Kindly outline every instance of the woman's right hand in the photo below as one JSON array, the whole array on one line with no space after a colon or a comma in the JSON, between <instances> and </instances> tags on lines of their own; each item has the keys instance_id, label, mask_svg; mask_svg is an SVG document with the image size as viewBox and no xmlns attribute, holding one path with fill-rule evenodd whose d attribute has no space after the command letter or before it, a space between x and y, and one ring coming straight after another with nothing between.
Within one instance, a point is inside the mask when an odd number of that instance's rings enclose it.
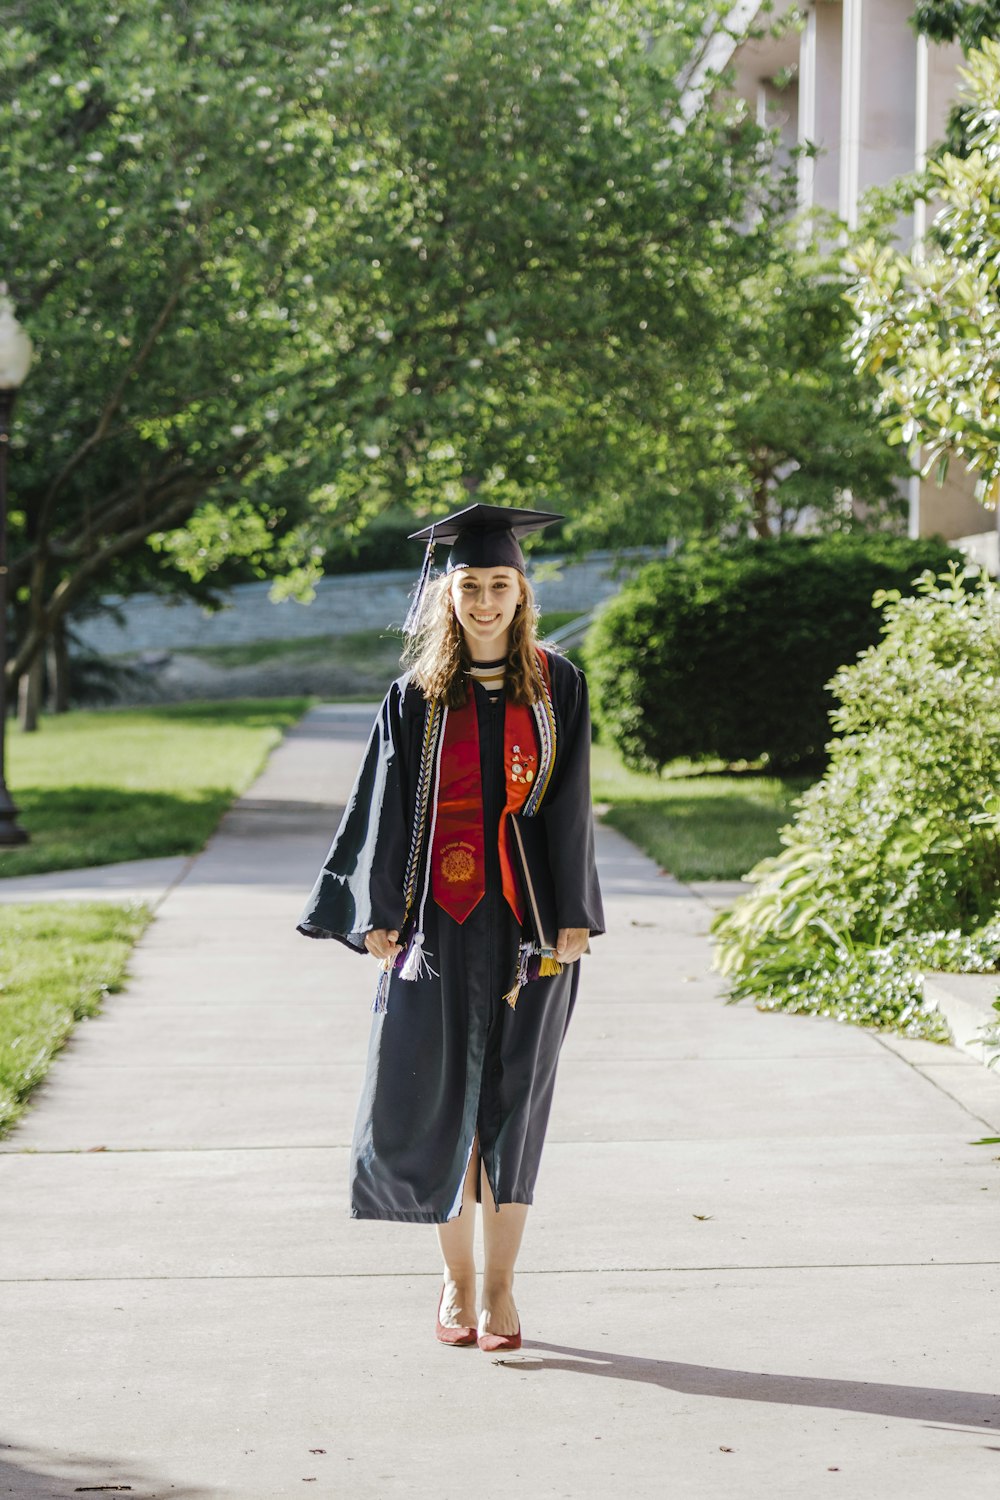
<instances>
[{"instance_id":1,"label":"woman's right hand","mask_svg":"<svg viewBox=\"0 0 1000 1500\"><path fill-rule=\"evenodd\" d=\"M372 929L365 936L365 946L368 952L381 961L393 960L401 950L398 940L399 934L397 930Z\"/></svg>"}]
</instances>

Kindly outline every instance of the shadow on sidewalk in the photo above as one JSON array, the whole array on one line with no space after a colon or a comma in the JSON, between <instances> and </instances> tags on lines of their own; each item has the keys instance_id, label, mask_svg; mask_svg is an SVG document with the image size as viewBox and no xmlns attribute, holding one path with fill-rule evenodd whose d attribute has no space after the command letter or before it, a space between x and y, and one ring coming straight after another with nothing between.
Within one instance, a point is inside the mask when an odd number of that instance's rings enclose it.
<instances>
[{"instance_id":1,"label":"shadow on sidewalk","mask_svg":"<svg viewBox=\"0 0 1000 1500\"><path fill-rule=\"evenodd\" d=\"M981 1428L1000 1433L1000 1395L996 1394L754 1372L647 1359L634 1356L526 1341L523 1348L542 1360L542 1368L649 1384L682 1393L728 1399L841 1410Z\"/></svg>"},{"instance_id":2,"label":"shadow on sidewalk","mask_svg":"<svg viewBox=\"0 0 1000 1500\"><path fill-rule=\"evenodd\" d=\"M56 1475L42 1467L52 1456L0 1440L0 1494L22 1500L55 1500L59 1497L74 1497L78 1494L131 1494L134 1500L200 1500L208 1500L215 1491L187 1484L179 1484L136 1471L131 1465L92 1457L62 1457L63 1474ZM64 1477L66 1470L75 1471Z\"/></svg>"}]
</instances>

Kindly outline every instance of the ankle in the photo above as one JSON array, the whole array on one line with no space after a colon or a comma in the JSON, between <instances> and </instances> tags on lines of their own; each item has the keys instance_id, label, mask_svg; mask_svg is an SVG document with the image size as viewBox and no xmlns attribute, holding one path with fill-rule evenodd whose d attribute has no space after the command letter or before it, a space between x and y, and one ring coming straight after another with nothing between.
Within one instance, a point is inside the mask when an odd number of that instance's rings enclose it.
<instances>
[{"instance_id":1,"label":"ankle","mask_svg":"<svg viewBox=\"0 0 1000 1500\"><path fill-rule=\"evenodd\" d=\"M484 1276L482 1288L482 1299L484 1306L499 1301L513 1300L513 1276L505 1277L492 1277L488 1278Z\"/></svg>"}]
</instances>

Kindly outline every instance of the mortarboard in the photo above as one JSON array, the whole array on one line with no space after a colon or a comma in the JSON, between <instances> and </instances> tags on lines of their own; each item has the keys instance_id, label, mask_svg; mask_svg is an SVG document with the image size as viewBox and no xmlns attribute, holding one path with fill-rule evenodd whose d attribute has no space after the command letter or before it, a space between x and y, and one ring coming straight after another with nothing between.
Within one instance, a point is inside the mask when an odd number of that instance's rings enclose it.
<instances>
[{"instance_id":1,"label":"mortarboard","mask_svg":"<svg viewBox=\"0 0 1000 1500\"><path fill-rule=\"evenodd\" d=\"M411 539L423 540L427 543L424 561L414 597L403 630L409 634L416 628L424 594L432 565L435 545L451 545L446 572L468 567L511 567L522 573L526 571L525 559L519 544L519 538L563 519L562 514L476 503L411 534Z\"/></svg>"}]
</instances>

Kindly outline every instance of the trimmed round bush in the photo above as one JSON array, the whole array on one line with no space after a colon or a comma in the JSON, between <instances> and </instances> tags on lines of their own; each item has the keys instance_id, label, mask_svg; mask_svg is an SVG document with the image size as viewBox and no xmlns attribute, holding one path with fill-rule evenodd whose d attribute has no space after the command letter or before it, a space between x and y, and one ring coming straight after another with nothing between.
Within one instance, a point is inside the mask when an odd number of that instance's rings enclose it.
<instances>
[{"instance_id":1,"label":"trimmed round bush","mask_svg":"<svg viewBox=\"0 0 1000 1500\"><path fill-rule=\"evenodd\" d=\"M912 540L879 535L761 540L726 549L716 546L691 547L675 558L648 565L604 608L587 637L584 654L599 729L618 747L629 766L656 770L677 758L719 758L727 762L763 760L775 770L819 762L830 735L829 711L833 704L826 686L836 671L878 640L882 614L871 604L876 590L912 591L912 581L927 568L938 574L959 554L940 539Z\"/></svg>"}]
</instances>

